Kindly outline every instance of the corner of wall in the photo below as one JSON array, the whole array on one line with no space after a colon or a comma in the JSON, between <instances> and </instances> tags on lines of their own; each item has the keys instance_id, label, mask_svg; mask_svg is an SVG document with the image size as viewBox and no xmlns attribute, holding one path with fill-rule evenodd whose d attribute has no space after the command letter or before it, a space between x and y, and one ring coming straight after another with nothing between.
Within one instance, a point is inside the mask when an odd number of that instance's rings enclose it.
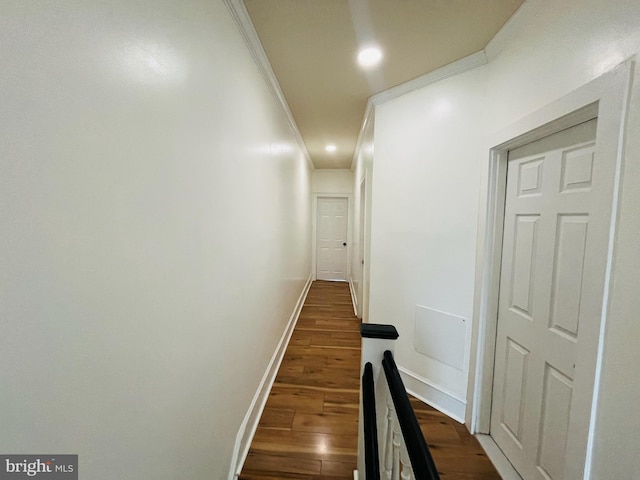
<instances>
[{"instance_id":1,"label":"corner of wall","mask_svg":"<svg viewBox=\"0 0 640 480\"><path fill-rule=\"evenodd\" d=\"M529 13L531 9L531 4L530 0L525 0L518 9L507 21L488 43L484 50L488 61L489 62L496 58L523 27L523 25L527 22Z\"/></svg>"}]
</instances>

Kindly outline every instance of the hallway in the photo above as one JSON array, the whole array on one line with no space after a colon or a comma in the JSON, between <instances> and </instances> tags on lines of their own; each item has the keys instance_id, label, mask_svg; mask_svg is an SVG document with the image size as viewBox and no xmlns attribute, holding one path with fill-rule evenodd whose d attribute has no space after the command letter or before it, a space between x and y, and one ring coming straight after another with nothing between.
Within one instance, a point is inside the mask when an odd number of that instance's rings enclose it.
<instances>
[{"instance_id":1,"label":"hallway","mask_svg":"<svg viewBox=\"0 0 640 480\"><path fill-rule=\"evenodd\" d=\"M284 479L307 480L352 480L357 461L360 348L359 319L354 316L348 284L344 283L315 281L310 289L265 408L241 475L240 480L269 480ZM419 422L430 446L434 459L443 479L470 480L500 480L499 476L475 439L468 432L465 427L416 399L411 398Z\"/></svg>"},{"instance_id":2,"label":"hallway","mask_svg":"<svg viewBox=\"0 0 640 480\"><path fill-rule=\"evenodd\" d=\"M597 243L606 244L606 257L585 276L606 275L603 290L582 296L579 311L598 319L589 331L575 309L566 317L598 350L578 377L593 387L593 399L569 418L583 438L570 447L585 458L564 463L597 479L636 479L640 438L640 377L628 373L640 360L640 296L637 288L640 265L640 1L528 0L491 36L474 38L475 48L447 59L422 55L434 65L377 94L356 61L357 48L341 46L324 10L376 3L392 12L374 22L384 25L411 4L431 9L451 2L297 2L320 12L296 23L287 0L281 17L268 0L105 1L3 2L0 155L0 319L0 426L0 452L77 454L81 476L95 480L232 480L240 471L265 404L269 402L246 465L245 479L348 478L354 465L360 339L346 284L315 283L300 317L310 278L317 274L318 198L347 198L347 278L368 321L393 323L401 336L396 345L397 360L421 397L485 433L490 427L503 233L508 150L597 117L594 154L564 156L554 191L609 189L611 199L593 204L612 215ZM490 471L489 463L461 425L426 407L418 412L444 478L479 480ZM293 63L302 95L288 97L255 24L290 24L271 33L295 36L295 50L311 54L299 59L291 54L291 41L281 43L283 60ZM578 252L593 250L583 240L593 218L571 208L556 223L567 243L568 266L545 254L545 270L574 272L581 267ZM383 49L382 70L445 41L451 18L429 15L438 28L415 32L438 35L438 43L415 41L400 50ZM517 261L529 268L540 222L527 213ZM420 307L456 317L456 329L415 327ZM533 200L551 169L532 159L521 196ZM588 400L570 381L573 361L547 394ZM342 97L323 80L342 84L345 77L359 78L364 93ZM513 342L514 375L524 379L530 350ZM339 18L340 30L371 23L359 8ZM325 112L339 117L313 142L306 133ZM308 48L306 21L328 38L317 52ZM539 437L538 402L521 434ZM285 341L299 316L298 326L270 398L269 391L287 347ZM545 282L544 289L577 292L578 282ZM296 115L298 102L314 102L309 124ZM517 297L542 298L522 281ZM424 356L445 345L448 358ZM261 9L262 21L249 15L248 3ZM313 95L310 83L317 83L330 98ZM542 310L565 322L545 300ZM468 42L477 22L461 35ZM609 179L603 184L595 173L606 171ZM600 167L602 157L615 169ZM360 107L358 116L342 112Z\"/></svg>"},{"instance_id":3,"label":"hallway","mask_svg":"<svg viewBox=\"0 0 640 480\"><path fill-rule=\"evenodd\" d=\"M360 350L359 319L354 316L348 284L318 281L311 286L264 411L241 476L241 480L272 480L286 478L323 480L350 479L356 466L359 388Z\"/></svg>"}]
</instances>

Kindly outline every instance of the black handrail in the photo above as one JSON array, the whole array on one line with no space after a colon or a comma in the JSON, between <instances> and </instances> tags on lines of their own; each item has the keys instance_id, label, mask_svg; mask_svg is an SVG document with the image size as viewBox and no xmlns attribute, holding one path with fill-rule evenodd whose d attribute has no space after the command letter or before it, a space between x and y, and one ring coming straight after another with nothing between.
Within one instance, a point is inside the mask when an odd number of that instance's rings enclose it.
<instances>
[{"instance_id":1,"label":"black handrail","mask_svg":"<svg viewBox=\"0 0 640 480\"><path fill-rule=\"evenodd\" d=\"M371 338L392 340L396 340L399 335L394 325L365 323L361 323L360 328L361 338Z\"/></svg>"},{"instance_id":2,"label":"black handrail","mask_svg":"<svg viewBox=\"0 0 640 480\"><path fill-rule=\"evenodd\" d=\"M368 361L365 365L362 380L364 440L366 480L380 480L378 443L374 383L372 364Z\"/></svg>"},{"instance_id":3,"label":"black handrail","mask_svg":"<svg viewBox=\"0 0 640 480\"><path fill-rule=\"evenodd\" d=\"M412 407L391 352L387 350L384 354L382 364L400 425L416 480L440 480L438 472L427 445Z\"/></svg>"}]
</instances>

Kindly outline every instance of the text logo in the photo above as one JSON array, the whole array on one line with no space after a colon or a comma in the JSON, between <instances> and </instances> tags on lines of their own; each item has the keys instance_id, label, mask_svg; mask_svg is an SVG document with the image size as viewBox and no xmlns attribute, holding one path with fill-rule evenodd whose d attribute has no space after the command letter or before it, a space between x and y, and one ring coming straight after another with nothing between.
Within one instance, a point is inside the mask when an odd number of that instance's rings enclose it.
<instances>
[{"instance_id":1,"label":"text logo","mask_svg":"<svg viewBox=\"0 0 640 480\"><path fill-rule=\"evenodd\" d=\"M51 480L78 480L78 455L0 455L0 480L34 479Z\"/></svg>"}]
</instances>

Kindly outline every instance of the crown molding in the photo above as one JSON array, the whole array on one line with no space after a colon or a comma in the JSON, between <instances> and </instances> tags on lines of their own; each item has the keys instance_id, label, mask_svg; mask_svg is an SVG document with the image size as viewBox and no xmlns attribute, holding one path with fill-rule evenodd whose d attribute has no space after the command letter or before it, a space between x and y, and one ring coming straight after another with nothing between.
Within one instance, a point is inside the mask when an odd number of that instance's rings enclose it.
<instances>
[{"instance_id":1,"label":"crown molding","mask_svg":"<svg viewBox=\"0 0 640 480\"><path fill-rule=\"evenodd\" d=\"M276 102L282 109L287 119L289 125L296 138L297 143L304 155L311 170L316 170L314 166L291 111L274 72L272 68L245 6L242 0L223 0L226 5L252 56L263 78Z\"/></svg>"},{"instance_id":2,"label":"crown molding","mask_svg":"<svg viewBox=\"0 0 640 480\"><path fill-rule=\"evenodd\" d=\"M362 123L357 140L351 165L352 170L362 144L364 132L367 124L372 118L376 106L445 79L449 78L485 65L499 54L521 29L525 22L531 9L531 0L525 0L519 8L492 39L484 50L475 53L421 76L372 96L368 100ZM244 4L242 0L224 0L224 1L272 95L284 112L290 127L311 169L315 169L291 111Z\"/></svg>"},{"instance_id":3,"label":"crown molding","mask_svg":"<svg viewBox=\"0 0 640 480\"><path fill-rule=\"evenodd\" d=\"M474 69L487 64L487 56L483 50L446 65L416 78L372 96L369 101L375 105L379 105L386 102L440 81L460 74Z\"/></svg>"},{"instance_id":4,"label":"crown molding","mask_svg":"<svg viewBox=\"0 0 640 480\"><path fill-rule=\"evenodd\" d=\"M357 157L362 146L364 132L368 123L372 120L373 114L376 106L422 88L440 81L474 69L487 64L488 60L484 50L482 50L409 81L369 97L357 141L351 165L352 171L355 166Z\"/></svg>"},{"instance_id":5,"label":"crown molding","mask_svg":"<svg viewBox=\"0 0 640 480\"><path fill-rule=\"evenodd\" d=\"M529 0L525 0L516 11L507 21L489 42L485 48L485 50L488 61L493 61L522 29L528 20L532 7L532 2Z\"/></svg>"}]
</instances>

